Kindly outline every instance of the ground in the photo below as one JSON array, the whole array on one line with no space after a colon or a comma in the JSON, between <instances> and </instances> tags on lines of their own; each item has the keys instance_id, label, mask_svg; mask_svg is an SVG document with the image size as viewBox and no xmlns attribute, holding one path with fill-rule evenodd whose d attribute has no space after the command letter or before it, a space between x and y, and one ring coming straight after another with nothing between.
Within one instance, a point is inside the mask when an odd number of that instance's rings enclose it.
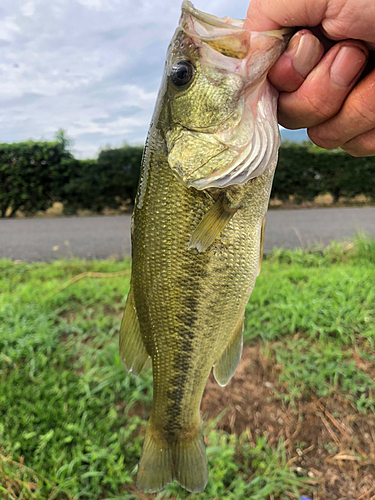
<instances>
[{"instance_id":1,"label":"ground","mask_svg":"<svg viewBox=\"0 0 375 500\"><path fill-rule=\"evenodd\" d=\"M207 383L201 409L205 419L215 419L225 407L229 411L216 423L216 428L239 435L245 431L249 433L249 438L252 442L257 434L267 434L270 446L276 446L282 436L284 437L290 463L298 470L307 470L316 487L312 496L313 500L375 500L375 415L360 414L349 401L338 395L325 398L310 397L285 406L279 398L275 397L275 389L282 390L278 378L280 367L262 354L263 344L258 343L251 346L245 346L240 364L234 377L226 387L222 388L217 384L212 375Z\"/></svg>"},{"instance_id":2,"label":"ground","mask_svg":"<svg viewBox=\"0 0 375 500\"><path fill-rule=\"evenodd\" d=\"M204 493L191 495L174 483L157 495L144 495L136 490L136 473L152 399L152 376L150 370L135 378L125 372L118 353L118 332L130 281L130 261L82 261L75 259L33 264L0 260L0 500L153 500L183 499L210 500L299 500L304 496L316 500L375 500L375 251L375 241L358 237L353 243L333 244L328 248L311 251L278 250L266 257L245 314L243 358L233 379L224 389L209 378L201 407L209 468L209 480Z\"/></svg>"}]
</instances>

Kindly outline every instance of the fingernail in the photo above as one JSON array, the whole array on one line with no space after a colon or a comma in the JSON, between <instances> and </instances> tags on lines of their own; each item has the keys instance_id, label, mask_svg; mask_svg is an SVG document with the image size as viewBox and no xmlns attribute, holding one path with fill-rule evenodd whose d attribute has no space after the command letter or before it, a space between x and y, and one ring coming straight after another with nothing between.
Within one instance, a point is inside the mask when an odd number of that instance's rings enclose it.
<instances>
[{"instance_id":1,"label":"fingernail","mask_svg":"<svg viewBox=\"0 0 375 500\"><path fill-rule=\"evenodd\" d=\"M297 49L293 57L292 62L294 68L304 79L315 66L320 58L321 50L321 45L319 40L315 36L308 32L301 36L298 45Z\"/></svg>"},{"instance_id":2,"label":"fingernail","mask_svg":"<svg viewBox=\"0 0 375 500\"><path fill-rule=\"evenodd\" d=\"M362 69L367 61L367 56L365 52L358 47L352 45L350 46L345 46L341 47L332 64L330 73L333 83L341 87L349 87Z\"/></svg>"},{"instance_id":3,"label":"fingernail","mask_svg":"<svg viewBox=\"0 0 375 500\"><path fill-rule=\"evenodd\" d=\"M300 31L297 32L297 33L293 35L289 42L286 50L285 53L286 54L293 56L294 56L295 53L299 43L303 35L304 34Z\"/></svg>"}]
</instances>

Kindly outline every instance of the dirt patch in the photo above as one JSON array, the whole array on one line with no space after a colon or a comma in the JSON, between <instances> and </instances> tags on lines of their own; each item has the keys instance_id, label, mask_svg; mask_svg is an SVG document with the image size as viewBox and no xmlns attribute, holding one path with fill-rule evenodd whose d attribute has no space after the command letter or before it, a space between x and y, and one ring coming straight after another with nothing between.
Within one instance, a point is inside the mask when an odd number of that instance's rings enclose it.
<instances>
[{"instance_id":1,"label":"dirt patch","mask_svg":"<svg viewBox=\"0 0 375 500\"><path fill-rule=\"evenodd\" d=\"M368 197L361 195L351 198L340 197L336 202L331 194L327 193L327 194L316 196L314 200L308 201L297 202L293 196L290 196L288 200L284 200L282 201L276 198L271 198L269 206L272 209L296 209L319 208L323 208L332 207L336 208L347 207L361 207L374 205L373 204L372 200Z\"/></svg>"},{"instance_id":2,"label":"dirt patch","mask_svg":"<svg viewBox=\"0 0 375 500\"><path fill-rule=\"evenodd\" d=\"M282 390L278 382L279 366L275 365L261 354L262 344L245 347L242 359L235 375L231 382L224 388L219 387L212 376L208 380L201 407L205 421L217 418L225 407L228 411L215 427L230 433L240 434L247 430L251 442L255 443L257 435L267 434L269 445L276 446L280 438L284 438L290 464L299 472L307 473L309 477L318 483L312 496L313 500L375 500L375 415L359 414L350 402L338 395L319 399L313 398L297 401L293 407L289 405L285 406L275 394L274 389Z\"/></svg>"}]
</instances>

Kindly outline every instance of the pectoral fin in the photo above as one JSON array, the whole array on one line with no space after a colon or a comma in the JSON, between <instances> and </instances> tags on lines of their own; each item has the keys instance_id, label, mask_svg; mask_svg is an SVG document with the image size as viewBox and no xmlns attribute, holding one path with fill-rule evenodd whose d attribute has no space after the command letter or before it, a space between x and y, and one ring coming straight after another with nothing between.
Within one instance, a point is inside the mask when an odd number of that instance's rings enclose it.
<instances>
[{"instance_id":1,"label":"pectoral fin","mask_svg":"<svg viewBox=\"0 0 375 500\"><path fill-rule=\"evenodd\" d=\"M266 219L266 215L265 215L262 221L261 227L260 242L260 248L259 259L258 272L257 276L259 276L261 270L261 266L263 258L264 250L264 239L265 235Z\"/></svg>"},{"instance_id":2,"label":"pectoral fin","mask_svg":"<svg viewBox=\"0 0 375 500\"><path fill-rule=\"evenodd\" d=\"M214 366L213 372L216 380L220 386L225 386L233 376L237 368L242 353L243 339L243 317L241 317L230 341L218 362Z\"/></svg>"},{"instance_id":3,"label":"pectoral fin","mask_svg":"<svg viewBox=\"0 0 375 500\"><path fill-rule=\"evenodd\" d=\"M220 197L206 214L193 233L189 243L188 248L196 248L201 253L208 249L208 248L220 234L236 212L238 209L230 209L224 197Z\"/></svg>"},{"instance_id":4,"label":"pectoral fin","mask_svg":"<svg viewBox=\"0 0 375 500\"><path fill-rule=\"evenodd\" d=\"M120 354L121 360L127 371L135 376L139 375L145 366L149 356L146 351L141 335L136 309L135 307L132 287L129 292L121 325L120 332Z\"/></svg>"}]
</instances>

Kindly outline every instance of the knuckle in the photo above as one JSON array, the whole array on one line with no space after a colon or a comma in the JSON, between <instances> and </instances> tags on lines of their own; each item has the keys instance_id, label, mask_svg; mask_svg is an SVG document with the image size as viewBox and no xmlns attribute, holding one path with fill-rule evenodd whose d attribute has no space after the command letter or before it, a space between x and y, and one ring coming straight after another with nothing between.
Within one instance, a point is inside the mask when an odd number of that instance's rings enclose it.
<instances>
[{"instance_id":1,"label":"knuckle","mask_svg":"<svg viewBox=\"0 0 375 500\"><path fill-rule=\"evenodd\" d=\"M310 118L315 120L316 123L320 123L332 117L336 113L336 108L332 106L332 101L325 96L321 98L318 94L310 93L305 96L305 101L304 105L306 112L310 117Z\"/></svg>"},{"instance_id":2,"label":"knuckle","mask_svg":"<svg viewBox=\"0 0 375 500\"><path fill-rule=\"evenodd\" d=\"M330 39L335 40L342 40L350 38L349 34L350 30L350 24L342 19L337 19L337 11L333 14L331 13L332 19L324 19L322 23L322 27L329 37Z\"/></svg>"},{"instance_id":3,"label":"knuckle","mask_svg":"<svg viewBox=\"0 0 375 500\"><path fill-rule=\"evenodd\" d=\"M321 97L317 94L313 92L308 93L303 92L303 94L298 91L292 94L284 93L280 94L279 103L279 121L282 125L292 129L304 127L308 128L318 126L335 115L336 110L330 101L328 97ZM329 139L336 140L336 136L334 135Z\"/></svg>"},{"instance_id":4,"label":"knuckle","mask_svg":"<svg viewBox=\"0 0 375 500\"><path fill-rule=\"evenodd\" d=\"M362 151L357 150L353 147L347 146L349 147L343 146L341 149L353 157L359 158L362 157L369 156Z\"/></svg>"},{"instance_id":5,"label":"knuckle","mask_svg":"<svg viewBox=\"0 0 375 500\"><path fill-rule=\"evenodd\" d=\"M375 152L372 153L361 150L356 149L354 146L343 146L341 149L353 157L359 158L362 157L370 156L373 154L375 154Z\"/></svg>"},{"instance_id":6,"label":"knuckle","mask_svg":"<svg viewBox=\"0 0 375 500\"><path fill-rule=\"evenodd\" d=\"M375 129L367 133L360 135L344 144L340 147L347 153L354 157L362 157L371 156L375 155Z\"/></svg>"},{"instance_id":7,"label":"knuckle","mask_svg":"<svg viewBox=\"0 0 375 500\"><path fill-rule=\"evenodd\" d=\"M341 146L343 140L338 136L333 138L332 132L328 134L327 127L323 126L317 126L312 128L307 129L308 136L313 143L322 148L327 149L333 149Z\"/></svg>"},{"instance_id":8,"label":"knuckle","mask_svg":"<svg viewBox=\"0 0 375 500\"><path fill-rule=\"evenodd\" d=\"M281 126L288 129L292 130L296 130L300 128L303 128L305 125L298 120L294 115L291 115L280 110L279 109L278 116L278 121Z\"/></svg>"},{"instance_id":9,"label":"knuckle","mask_svg":"<svg viewBox=\"0 0 375 500\"><path fill-rule=\"evenodd\" d=\"M351 116L353 116L356 121L360 122L362 128L363 127L371 126L375 125L375 103L372 102L372 100L366 99L362 96L355 98L348 102L348 108L347 113Z\"/></svg>"}]
</instances>

